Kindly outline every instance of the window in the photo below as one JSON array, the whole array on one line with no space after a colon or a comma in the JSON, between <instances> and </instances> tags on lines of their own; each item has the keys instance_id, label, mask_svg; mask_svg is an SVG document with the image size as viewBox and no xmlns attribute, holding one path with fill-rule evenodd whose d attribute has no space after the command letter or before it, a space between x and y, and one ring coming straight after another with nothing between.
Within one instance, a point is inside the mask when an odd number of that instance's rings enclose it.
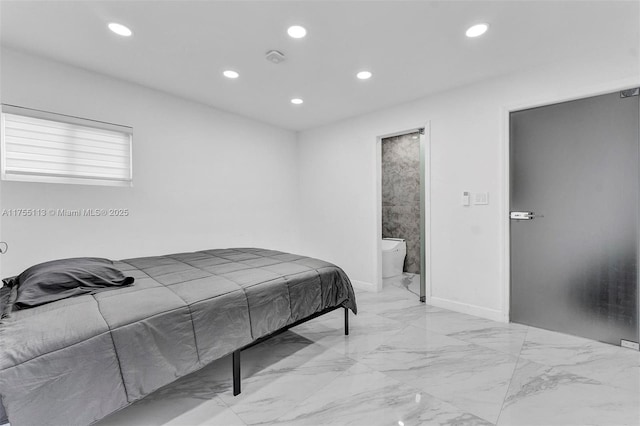
<instances>
[{"instance_id":1,"label":"window","mask_svg":"<svg viewBox=\"0 0 640 426\"><path fill-rule=\"evenodd\" d=\"M0 153L1 157L1 179L6 180L54 183L68 183L93 185L132 186L132 128L113 124L7 105L2 105Z\"/></svg>"}]
</instances>

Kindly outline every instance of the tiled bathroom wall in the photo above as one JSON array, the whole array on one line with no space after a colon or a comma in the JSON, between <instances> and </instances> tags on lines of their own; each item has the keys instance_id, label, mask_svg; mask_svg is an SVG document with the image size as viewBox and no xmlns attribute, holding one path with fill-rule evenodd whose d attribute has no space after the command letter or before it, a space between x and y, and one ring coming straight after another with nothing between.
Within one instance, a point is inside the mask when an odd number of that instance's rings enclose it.
<instances>
[{"instance_id":1,"label":"tiled bathroom wall","mask_svg":"<svg viewBox=\"0 0 640 426\"><path fill-rule=\"evenodd\" d=\"M407 243L407 254L404 266L404 271L419 274L420 270L420 165L419 136L417 132L405 135L382 139L382 238L404 238Z\"/></svg>"}]
</instances>

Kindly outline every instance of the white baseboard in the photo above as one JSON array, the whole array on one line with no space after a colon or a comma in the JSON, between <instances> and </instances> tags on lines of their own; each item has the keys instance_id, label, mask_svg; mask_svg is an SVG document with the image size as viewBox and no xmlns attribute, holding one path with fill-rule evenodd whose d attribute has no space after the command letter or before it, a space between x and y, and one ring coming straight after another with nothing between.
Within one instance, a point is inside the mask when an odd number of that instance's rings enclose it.
<instances>
[{"instance_id":1,"label":"white baseboard","mask_svg":"<svg viewBox=\"0 0 640 426\"><path fill-rule=\"evenodd\" d=\"M450 310L466 314L484 318L499 322L508 322L505 318L504 314L502 311L465 303L445 299L431 296L427 302L429 304L433 306Z\"/></svg>"},{"instance_id":2,"label":"white baseboard","mask_svg":"<svg viewBox=\"0 0 640 426\"><path fill-rule=\"evenodd\" d=\"M377 291L377 287L372 283L370 283L362 281L355 280L351 280L352 286L356 289L366 291L376 292Z\"/></svg>"}]
</instances>

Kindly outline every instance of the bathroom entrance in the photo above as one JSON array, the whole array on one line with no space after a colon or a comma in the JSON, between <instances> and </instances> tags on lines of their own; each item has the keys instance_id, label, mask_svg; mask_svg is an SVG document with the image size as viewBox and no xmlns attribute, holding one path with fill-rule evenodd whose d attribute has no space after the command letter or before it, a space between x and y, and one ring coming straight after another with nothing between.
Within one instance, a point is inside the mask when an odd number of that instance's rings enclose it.
<instances>
[{"instance_id":1,"label":"bathroom entrance","mask_svg":"<svg viewBox=\"0 0 640 426\"><path fill-rule=\"evenodd\" d=\"M392 285L402 287L413 293L424 302L426 298L426 266L425 221L426 216L425 159L427 137L425 128L419 128L404 132L380 137L380 230L381 236L380 251L382 286Z\"/></svg>"}]
</instances>

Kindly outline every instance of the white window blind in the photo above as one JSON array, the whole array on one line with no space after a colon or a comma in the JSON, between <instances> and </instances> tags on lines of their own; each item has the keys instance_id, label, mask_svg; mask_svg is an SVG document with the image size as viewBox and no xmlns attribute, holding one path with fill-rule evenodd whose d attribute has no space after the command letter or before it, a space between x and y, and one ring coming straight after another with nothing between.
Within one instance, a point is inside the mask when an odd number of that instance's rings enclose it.
<instances>
[{"instance_id":1,"label":"white window blind","mask_svg":"<svg viewBox=\"0 0 640 426\"><path fill-rule=\"evenodd\" d=\"M121 186L130 186L132 181L132 129L128 127L18 107L2 105L1 128L1 175L3 180L11 180L56 183L68 183Z\"/></svg>"}]
</instances>

